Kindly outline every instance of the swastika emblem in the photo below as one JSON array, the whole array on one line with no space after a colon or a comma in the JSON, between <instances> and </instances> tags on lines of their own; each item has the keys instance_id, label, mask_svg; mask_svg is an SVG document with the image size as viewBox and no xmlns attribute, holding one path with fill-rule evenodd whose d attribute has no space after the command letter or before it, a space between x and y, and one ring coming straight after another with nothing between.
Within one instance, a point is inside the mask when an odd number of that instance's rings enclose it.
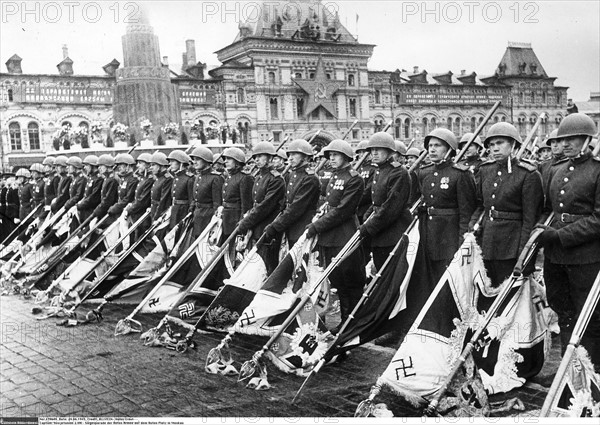
<instances>
[{"instance_id":1,"label":"swastika emblem","mask_svg":"<svg viewBox=\"0 0 600 425\"><path fill-rule=\"evenodd\" d=\"M466 264L471 264L472 260L472 247L470 246L466 246L461 249L461 266L463 266Z\"/></svg>"},{"instance_id":2,"label":"swastika emblem","mask_svg":"<svg viewBox=\"0 0 600 425\"><path fill-rule=\"evenodd\" d=\"M316 301L317 308L318 307L322 309L325 308L326 304L327 304L328 296L326 292L326 291L321 291L320 290L319 295Z\"/></svg>"},{"instance_id":3,"label":"swastika emblem","mask_svg":"<svg viewBox=\"0 0 600 425\"><path fill-rule=\"evenodd\" d=\"M249 315L248 311L247 313L246 311L243 316L240 320L240 324L243 326L247 326L251 324L252 323L255 316L254 310L251 310Z\"/></svg>"},{"instance_id":4,"label":"swastika emblem","mask_svg":"<svg viewBox=\"0 0 600 425\"><path fill-rule=\"evenodd\" d=\"M159 302L159 298L152 298L150 301L149 299L148 306L151 308L155 306Z\"/></svg>"},{"instance_id":5,"label":"swastika emblem","mask_svg":"<svg viewBox=\"0 0 600 425\"><path fill-rule=\"evenodd\" d=\"M301 341L299 345L299 347L303 349L304 352L311 354L314 352L318 345L315 336L313 335L307 334Z\"/></svg>"},{"instance_id":6,"label":"swastika emblem","mask_svg":"<svg viewBox=\"0 0 600 425\"><path fill-rule=\"evenodd\" d=\"M190 317L194 310L194 303L190 302L179 306L178 308L180 316L180 318L184 319Z\"/></svg>"},{"instance_id":7,"label":"swastika emblem","mask_svg":"<svg viewBox=\"0 0 600 425\"><path fill-rule=\"evenodd\" d=\"M410 357L409 355L407 362L403 359L394 360L392 363L399 363L402 365L401 366L395 369L396 376L396 380L400 380L402 377L407 378L407 377L416 376L416 373L407 373L407 370L412 369L414 368L411 355ZM402 371L403 376L399 375Z\"/></svg>"}]
</instances>

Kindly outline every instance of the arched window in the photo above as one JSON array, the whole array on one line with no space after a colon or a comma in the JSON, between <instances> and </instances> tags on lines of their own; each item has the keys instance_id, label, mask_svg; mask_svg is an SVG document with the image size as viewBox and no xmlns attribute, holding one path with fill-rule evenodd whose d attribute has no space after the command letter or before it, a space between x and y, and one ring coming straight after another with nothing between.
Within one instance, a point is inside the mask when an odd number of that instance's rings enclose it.
<instances>
[{"instance_id":1,"label":"arched window","mask_svg":"<svg viewBox=\"0 0 600 425\"><path fill-rule=\"evenodd\" d=\"M244 88L238 88L237 91L237 103L240 104L244 104L245 102L245 93Z\"/></svg>"},{"instance_id":2,"label":"arched window","mask_svg":"<svg viewBox=\"0 0 600 425\"><path fill-rule=\"evenodd\" d=\"M349 101L349 114L351 117L355 117L357 116L356 99L354 98L350 98Z\"/></svg>"},{"instance_id":3,"label":"arched window","mask_svg":"<svg viewBox=\"0 0 600 425\"><path fill-rule=\"evenodd\" d=\"M28 125L28 136L30 148L32 150L39 150L41 149L40 142L39 125L35 122L30 122Z\"/></svg>"},{"instance_id":4,"label":"arched window","mask_svg":"<svg viewBox=\"0 0 600 425\"><path fill-rule=\"evenodd\" d=\"M275 72L271 71L269 72L268 73L268 83L272 85L274 85L276 82Z\"/></svg>"},{"instance_id":5,"label":"arched window","mask_svg":"<svg viewBox=\"0 0 600 425\"><path fill-rule=\"evenodd\" d=\"M11 102L13 101L13 89L8 89L8 101Z\"/></svg>"},{"instance_id":6,"label":"arched window","mask_svg":"<svg viewBox=\"0 0 600 425\"><path fill-rule=\"evenodd\" d=\"M296 72L295 74L295 78L298 79L302 79L302 73L300 72Z\"/></svg>"},{"instance_id":7,"label":"arched window","mask_svg":"<svg viewBox=\"0 0 600 425\"><path fill-rule=\"evenodd\" d=\"M375 102L376 104L380 104L381 102L381 94L380 90L375 90Z\"/></svg>"},{"instance_id":8,"label":"arched window","mask_svg":"<svg viewBox=\"0 0 600 425\"><path fill-rule=\"evenodd\" d=\"M454 130L453 130L456 135L460 135L462 131L461 128L461 121L460 117L456 117L454 121Z\"/></svg>"},{"instance_id":9,"label":"arched window","mask_svg":"<svg viewBox=\"0 0 600 425\"><path fill-rule=\"evenodd\" d=\"M402 123L401 119L397 118L395 121L394 131L395 137L395 139L400 139L401 137L401 123Z\"/></svg>"},{"instance_id":10,"label":"arched window","mask_svg":"<svg viewBox=\"0 0 600 425\"><path fill-rule=\"evenodd\" d=\"M542 93L542 103L545 104L547 103L547 94L544 90Z\"/></svg>"},{"instance_id":11,"label":"arched window","mask_svg":"<svg viewBox=\"0 0 600 425\"><path fill-rule=\"evenodd\" d=\"M471 119L471 131L473 134L476 130L476 119L477 118L473 117Z\"/></svg>"},{"instance_id":12,"label":"arched window","mask_svg":"<svg viewBox=\"0 0 600 425\"><path fill-rule=\"evenodd\" d=\"M423 135L424 137L428 135L429 133L428 129L429 121L427 118L423 118L422 123L422 127Z\"/></svg>"},{"instance_id":13,"label":"arched window","mask_svg":"<svg viewBox=\"0 0 600 425\"><path fill-rule=\"evenodd\" d=\"M349 74L348 77L348 85L352 87L355 86L355 75L353 74Z\"/></svg>"},{"instance_id":14,"label":"arched window","mask_svg":"<svg viewBox=\"0 0 600 425\"><path fill-rule=\"evenodd\" d=\"M309 75L309 79L315 79L315 74L314 72L310 72Z\"/></svg>"},{"instance_id":15,"label":"arched window","mask_svg":"<svg viewBox=\"0 0 600 425\"><path fill-rule=\"evenodd\" d=\"M406 118L404 122L404 138L407 139L410 137L410 131L411 123L409 118Z\"/></svg>"},{"instance_id":16,"label":"arched window","mask_svg":"<svg viewBox=\"0 0 600 425\"><path fill-rule=\"evenodd\" d=\"M453 129L453 119L450 117L448 117L447 120L447 128L451 130L451 131L455 131Z\"/></svg>"},{"instance_id":17,"label":"arched window","mask_svg":"<svg viewBox=\"0 0 600 425\"><path fill-rule=\"evenodd\" d=\"M304 99L303 97L300 97L296 98L296 108L297 118L302 118L304 115Z\"/></svg>"},{"instance_id":18,"label":"arched window","mask_svg":"<svg viewBox=\"0 0 600 425\"><path fill-rule=\"evenodd\" d=\"M532 91L531 94L531 103L535 104L536 102L536 95L535 91Z\"/></svg>"},{"instance_id":19,"label":"arched window","mask_svg":"<svg viewBox=\"0 0 600 425\"><path fill-rule=\"evenodd\" d=\"M437 128L437 123L435 118L431 118L430 123L430 131L428 132L435 130L433 129Z\"/></svg>"},{"instance_id":20,"label":"arched window","mask_svg":"<svg viewBox=\"0 0 600 425\"><path fill-rule=\"evenodd\" d=\"M548 118L547 120L548 114L546 114L544 118L543 118L541 122L542 132L543 135L546 136L549 134L548 127Z\"/></svg>"},{"instance_id":21,"label":"arched window","mask_svg":"<svg viewBox=\"0 0 600 425\"><path fill-rule=\"evenodd\" d=\"M273 119L278 119L279 117L278 100L276 97L272 97L271 99L270 97L270 118Z\"/></svg>"},{"instance_id":22,"label":"arched window","mask_svg":"<svg viewBox=\"0 0 600 425\"><path fill-rule=\"evenodd\" d=\"M14 122L9 125L9 134L11 146L12 151L13 150L22 150L21 131L19 123Z\"/></svg>"}]
</instances>

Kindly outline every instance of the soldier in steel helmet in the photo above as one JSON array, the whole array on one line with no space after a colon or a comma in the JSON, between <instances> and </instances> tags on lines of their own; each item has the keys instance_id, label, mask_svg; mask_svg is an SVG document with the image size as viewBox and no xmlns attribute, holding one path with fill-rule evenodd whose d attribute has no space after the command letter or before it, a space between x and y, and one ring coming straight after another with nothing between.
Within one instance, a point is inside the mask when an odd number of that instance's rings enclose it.
<instances>
[{"instance_id":1,"label":"soldier in steel helmet","mask_svg":"<svg viewBox=\"0 0 600 425\"><path fill-rule=\"evenodd\" d=\"M68 157L67 166L67 172L73 178L69 186L69 196L64 205L66 211L77 205L83 198L87 184L87 179L83 174L83 161L77 156Z\"/></svg>"},{"instance_id":2,"label":"soldier in steel helmet","mask_svg":"<svg viewBox=\"0 0 600 425\"><path fill-rule=\"evenodd\" d=\"M15 219L15 223L18 224L28 216L32 212L33 208L32 204L33 194L33 186L31 182L31 174L29 170L22 168L16 171L17 182L19 187L18 191L19 201L19 215L17 219Z\"/></svg>"},{"instance_id":3,"label":"soldier in steel helmet","mask_svg":"<svg viewBox=\"0 0 600 425\"><path fill-rule=\"evenodd\" d=\"M484 149L484 145L478 135L469 145L464 155L464 157L458 164L467 169L477 178L480 166L484 162L481 158L481 153ZM462 137L458 145L458 151L462 150L469 141L473 137L474 133L465 133Z\"/></svg>"},{"instance_id":4,"label":"soldier in steel helmet","mask_svg":"<svg viewBox=\"0 0 600 425\"><path fill-rule=\"evenodd\" d=\"M194 224L193 231L193 237L196 238L202 233L211 220L217 210L222 204L222 190L224 181L223 177L212 169L214 160L214 156L211 150L203 146L198 146L190 155L193 161L196 174L193 189Z\"/></svg>"},{"instance_id":5,"label":"soldier in steel helmet","mask_svg":"<svg viewBox=\"0 0 600 425\"><path fill-rule=\"evenodd\" d=\"M114 160L119 183L118 190L118 195L117 202L108 209L108 214L115 218L120 216L128 205L132 203L135 197L135 193L139 180L134 174L136 163L135 159L129 154L123 153L117 155Z\"/></svg>"},{"instance_id":6,"label":"soldier in steel helmet","mask_svg":"<svg viewBox=\"0 0 600 425\"><path fill-rule=\"evenodd\" d=\"M394 162L396 162L403 166L405 166L406 162L406 154L407 156L408 149L404 142L397 140L395 142L395 151L393 155Z\"/></svg>"},{"instance_id":7,"label":"soldier in steel helmet","mask_svg":"<svg viewBox=\"0 0 600 425\"><path fill-rule=\"evenodd\" d=\"M452 159L456 153L458 146L456 138L450 130L443 128L437 128L425 137L424 145L428 152L431 163L420 168L418 172L419 188L424 201L419 209L421 240L431 264L432 275L434 284L438 281L463 241L463 235L467 232L469 222L476 206L476 195L473 175L465 168L454 164ZM428 291L423 291L423 295L429 296Z\"/></svg>"},{"instance_id":8,"label":"soldier in steel helmet","mask_svg":"<svg viewBox=\"0 0 600 425\"><path fill-rule=\"evenodd\" d=\"M358 172L351 168L350 163L353 157L353 152L351 147L346 141L337 139L332 141L323 151L328 158L333 170L331 177L325 191L325 200L327 204L327 212L316 221L306 226L308 238L319 235L317 247L322 265L326 267L341 250L357 231L359 224L356 214L357 208L364 189L364 183ZM366 280L365 271L364 255L360 247L338 266L334 269L329 277L332 287L337 289L340 305L342 323L344 322L360 298Z\"/></svg>"},{"instance_id":9,"label":"soldier in steel helmet","mask_svg":"<svg viewBox=\"0 0 600 425\"><path fill-rule=\"evenodd\" d=\"M546 196L545 213L555 212L555 219L540 236L539 241L544 247L544 274L547 298L550 306L559 316L560 335L563 351L566 347L575 324L595 279L600 270L600 159L592 157L586 146L588 142L597 132L596 125L590 117L581 113L573 113L564 118L558 128L557 137L562 145L565 158L550 167ZM588 352L597 372L600 372L600 303L595 309L581 342Z\"/></svg>"},{"instance_id":10,"label":"soldier in steel helmet","mask_svg":"<svg viewBox=\"0 0 600 425\"><path fill-rule=\"evenodd\" d=\"M356 149L357 161L359 161L362 156L366 154L367 155L365 159L357 170L364 182L365 186L358 208L357 213L360 225L364 222L364 215L371 205L371 190L375 171L375 167L372 162L372 158L368 148L369 140L365 140L360 142Z\"/></svg>"},{"instance_id":11,"label":"soldier in steel helmet","mask_svg":"<svg viewBox=\"0 0 600 425\"><path fill-rule=\"evenodd\" d=\"M151 207L150 222L156 222L162 215L172 204L172 191L173 177L168 173L169 167L169 163L166 155L161 152L155 152L151 157L151 171L155 179L151 191Z\"/></svg>"},{"instance_id":12,"label":"soldier in steel helmet","mask_svg":"<svg viewBox=\"0 0 600 425\"><path fill-rule=\"evenodd\" d=\"M263 234L265 227L273 222L281 210L284 202L285 192L285 182L280 173L272 169L271 162L276 155L275 149L271 142L260 142L253 148L252 155L255 161L257 172L253 185L252 194L253 206L239 223L239 233L253 232L251 239L255 244ZM278 257L281 240L281 235L277 235L267 242L266 237L258 250L265 262L267 273L271 273L278 264Z\"/></svg>"},{"instance_id":13,"label":"soldier in steel helmet","mask_svg":"<svg viewBox=\"0 0 600 425\"><path fill-rule=\"evenodd\" d=\"M30 168L31 177L32 183L32 207L35 208L41 206L36 215L38 217L43 217L44 195L44 189L45 183L43 178L44 174L44 166L39 163L34 163Z\"/></svg>"},{"instance_id":14,"label":"soldier in steel helmet","mask_svg":"<svg viewBox=\"0 0 600 425\"><path fill-rule=\"evenodd\" d=\"M44 159L42 164L44 168L44 218L51 209L51 205L57 195L60 177L57 173L55 162L55 157L48 156Z\"/></svg>"},{"instance_id":15,"label":"soldier in steel helmet","mask_svg":"<svg viewBox=\"0 0 600 425\"><path fill-rule=\"evenodd\" d=\"M83 222L93 213L96 207L100 204L102 187L103 181L103 177L98 174L98 157L95 155L89 155L83 159L83 172L87 179L83 197L77 204L77 208L79 212L80 220Z\"/></svg>"},{"instance_id":16,"label":"soldier in steel helmet","mask_svg":"<svg viewBox=\"0 0 600 425\"><path fill-rule=\"evenodd\" d=\"M152 155L148 153L141 153L136 160L136 177L138 180L132 202L125 208L125 212L132 222L137 222L140 218L150 206L151 200L151 193L152 187L155 181L149 169L152 161ZM147 229L149 225L148 219L137 227L134 233L134 239L138 240Z\"/></svg>"},{"instance_id":17,"label":"soldier in steel helmet","mask_svg":"<svg viewBox=\"0 0 600 425\"><path fill-rule=\"evenodd\" d=\"M97 159L99 175L103 177L102 185L100 193L100 201L91 215L97 220L101 219L109 212L110 208L117 203L119 196L119 183L116 178L114 172L115 162L115 158L108 154L103 154ZM117 219L117 215L111 215L104 223L102 227L105 228Z\"/></svg>"},{"instance_id":18,"label":"soldier in steel helmet","mask_svg":"<svg viewBox=\"0 0 600 425\"><path fill-rule=\"evenodd\" d=\"M268 240L272 240L279 235L285 233L290 248L294 245L303 233L305 228L312 220L315 215L320 194L319 182L313 171L308 169L313 153L311 144L303 139L298 139L291 142L287 150L288 160L291 166L290 172L286 177L285 202L285 209L274 221L265 228L265 236Z\"/></svg>"},{"instance_id":19,"label":"soldier in steel helmet","mask_svg":"<svg viewBox=\"0 0 600 425\"><path fill-rule=\"evenodd\" d=\"M369 241L375 267L380 270L392 249L397 243L412 220L409 210L409 203L411 187L410 177L407 170L398 163L393 160L393 154L396 148L393 138L388 133L379 132L370 137L367 148L370 152L375 169L371 192L372 203L364 215L364 223L360 228L361 235Z\"/></svg>"},{"instance_id":20,"label":"soldier in steel helmet","mask_svg":"<svg viewBox=\"0 0 600 425\"><path fill-rule=\"evenodd\" d=\"M491 159L481 165L477 182L478 208L472 216L471 225L475 224L483 212L483 220L481 224L481 245L483 258L487 274L495 288L511 275L518 258L529 238L531 232L541 215L543 200L543 193L541 177L535 164L514 158L511 155L518 149L522 142L517 129L509 123L500 122L493 125L489 130L484 141L485 148L489 150Z\"/></svg>"},{"instance_id":21,"label":"soldier in steel helmet","mask_svg":"<svg viewBox=\"0 0 600 425\"><path fill-rule=\"evenodd\" d=\"M253 177L242 171L246 161L245 153L240 148L226 148L223 152L222 157L225 162L225 166L227 174L223 187L223 227L222 240L227 239L236 228L238 223L243 216L252 206L252 197Z\"/></svg>"},{"instance_id":22,"label":"soldier in steel helmet","mask_svg":"<svg viewBox=\"0 0 600 425\"><path fill-rule=\"evenodd\" d=\"M276 152L276 154L272 160L272 167L275 171L279 172L284 178L284 171L286 168L287 155L285 151L281 149Z\"/></svg>"},{"instance_id":23,"label":"soldier in steel helmet","mask_svg":"<svg viewBox=\"0 0 600 425\"><path fill-rule=\"evenodd\" d=\"M550 148L551 152L551 157L549 160L543 161L538 165L538 170L542 176L542 179L544 187L544 191L548 190L547 189L548 179L550 170L553 165L564 159L564 156L562 144L557 137L558 129L554 129L550 134L544 142L544 144Z\"/></svg>"},{"instance_id":24,"label":"soldier in steel helmet","mask_svg":"<svg viewBox=\"0 0 600 425\"><path fill-rule=\"evenodd\" d=\"M68 172L68 157L61 155L55 158L54 166L57 176L59 179L56 191L56 196L51 202L50 209L53 214L60 210L65 205L69 198L69 192L72 181L72 177Z\"/></svg>"},{"instance_id":25,"label":"soldier in steel helmet","mask_svg":"<svg viewBox=\"0 0 600 425\"><path fill-rule=\"evenodd\" d=\"M194 179L189 176L186 170L192 159L183 151L179 150L174 150L168 155L169 166L169 170L173 177L173 182L171 190L172 206L170 220L169 229L173 229L176 225L182 221L189 212L193 211L193 191Z\"/></svg>"}]
</instances>

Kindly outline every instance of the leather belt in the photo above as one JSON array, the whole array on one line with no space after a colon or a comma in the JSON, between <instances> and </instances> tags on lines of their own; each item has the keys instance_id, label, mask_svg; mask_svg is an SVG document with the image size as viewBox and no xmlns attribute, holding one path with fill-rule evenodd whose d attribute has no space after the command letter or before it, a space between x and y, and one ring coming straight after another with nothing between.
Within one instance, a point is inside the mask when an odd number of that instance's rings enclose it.
<instances>
[{"instance_id":1,"label":"leather belt","mask_svg":"<svg viewBox=\"0 0 600 425\"><path fill-rule=\"evenodd\" d=\"M153 205L157 205L161 203L160 202L159 200L151 200L151 204Z\"/></svg>"},{"instance_id":2,"label":"leather belt","mask_svg":"<svg viewBox=\"0 0 600 425\"><path fill-rule=\"evenodd\" d=\"M560 217L560 221L564 223L572 223L584 218L591 216L589 215L579 215L573 214L563 213L558 217Z\"/></svg>"},{"instance_id":3,"label":"leather belt","mask_svg":"<svg viewBox=\"0 0 600 425\"><path fill-rule=\"evenodd\" d=\"M430 216L452 216L459 215L459 210L456 208L440 208L428 207L427 210L427 214Z\"/></svg>"},{"instance_id":4,"label":"leather belt","mask_svg":"<svg viewBox=\"0 0 600 425\"><path fill-rule=\"evenodd\" d=\"M226 208L237 209L241 209L241 202L237 203L225 202L223 202L223 206Z\"/></svg>"},{"instance_id":5,"label":"leather belt","mask_svg":"<svg viewBox=\"0 0 600 425\"><path fill-rule=\"evenodd\" d=\"M213 204L212 203L208 203L194 202L194 205L199 208L212 208Z\"/></svg>"},{"instance_id":6,"label":"leather belt","mask_svg":"<svg viewBox=\"0 0 600 425\"><path fill-rule=\"evenodd\" d=\"M518 212L509 212L494 210L489 210L488 215L490 219L509 220L522 220L522 213Z\"/></svg>"},{"instance_id":7,"label":"leather belt","mask_svg":"<svg viewBox=\"0 0 600 425\"><path fill-rule=\"evenodd\" d=\"M189 205L190 203L190 201L188 200L173 200L173 205Z\"/></svg>"}]
</instances>

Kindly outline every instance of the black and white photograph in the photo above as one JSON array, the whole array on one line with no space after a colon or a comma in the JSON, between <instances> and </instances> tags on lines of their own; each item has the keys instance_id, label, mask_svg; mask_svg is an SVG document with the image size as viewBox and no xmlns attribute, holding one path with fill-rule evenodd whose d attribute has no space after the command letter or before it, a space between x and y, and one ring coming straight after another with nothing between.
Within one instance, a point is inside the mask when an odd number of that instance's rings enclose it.
<instances>
[{"instance_id":1,"label":"black and white photograph","mask_svg":"<svg viewBox=\"0 0 600 425\"><path fill-rule=\"evenodd\" d=\"M396 423L599 423L600 409L600 3L596 0L491 1L403 0L136 0L0 1L0 423L15 425L118 425Z\"/></svg>"}]
</instances>

